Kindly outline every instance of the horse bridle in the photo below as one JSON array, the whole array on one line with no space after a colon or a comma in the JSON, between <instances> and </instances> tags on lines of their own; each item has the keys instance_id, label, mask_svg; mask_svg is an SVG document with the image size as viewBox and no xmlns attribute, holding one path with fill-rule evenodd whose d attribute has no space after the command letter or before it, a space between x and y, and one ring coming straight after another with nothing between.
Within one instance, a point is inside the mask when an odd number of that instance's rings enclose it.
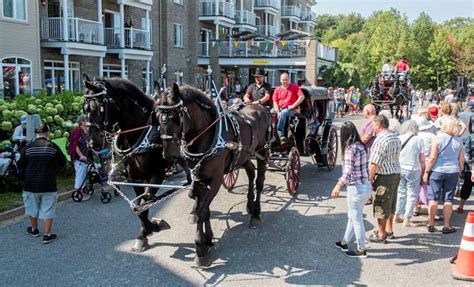
<instances>
[{"instance_id":1,"label":"horse bridle","mask_svg":"<svg viewBox=\"0 0 474 287\"><path fill-rule=\"evenodd\" d=\"M188 112L188 109L184 105L183 101L181 99L177 104L170 106L160 105L156 107L155 111L160 113L160 117L162 122L166 123L170 118L169 114L173 112L177 114L180 122L180 130L177 132L173 132L173 135L165 134L162 128L160 138L165 141L169 141L178 145L185 144L185 140L184 121L184 114L186 114L190 120L192 119ZM181 133L181 136L178 134Z\"/></svg>"},{"instance_id":2,"label":"horse bridle","mask_svg":"<svg viewBox=\"0 0 474 287\"><path fill-rule=\"evenodd\" d=\"M93 101L96 103L99 115L104 114L102 123L93 123L89 121L89 125L94 127L106 133L113 132L114 126L110 127L110 132L109 129L109 112L111 103L118 110L120 110L118 106L116 105L114 100L108 96L106 87L99 83L98 84L103 90L98 93L91 93L84 95L85 105L85 109L88 114L90 111L90 102Z\"/></svg>"}]
</instances>

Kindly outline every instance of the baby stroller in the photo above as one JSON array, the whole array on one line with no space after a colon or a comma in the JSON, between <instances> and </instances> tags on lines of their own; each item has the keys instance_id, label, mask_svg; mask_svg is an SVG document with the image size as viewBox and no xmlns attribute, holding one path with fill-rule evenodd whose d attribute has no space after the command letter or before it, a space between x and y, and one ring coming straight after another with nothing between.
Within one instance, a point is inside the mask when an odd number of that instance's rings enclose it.
<instances>
[{"instance_id":1,"label":"baby stroller","mask_svg":"<svg viewBox=\"0 0 474 287\"><path fill-rule=\"evenodd\" d=\"M111 166L111 152L107 149L103 149L96 155L91 156L89 162L87 170L87 175L82 184L79 190L77 190L72 193L72 197L73 201L77 202L81 202L83 198L83 193L92 196L95 190L94 187L95 184L100 185L101 196L100 198L102 203L106 204L109 203L112 197L110 192L104 190L104 184L107 182L108 172Z\"/></svg>"},{"instance_id":2,"label":"baby stroller","mask_svg":"<svg viewBox=\"0 0 474 287\"><path fill-rule=\"evenodd\" d=\"M4 187L11 192L21 192L22 190L21 177L21 173L17 164L21 154L17 151L12 151L11 150L0 153L0 185Z\"/></svg>"}]
</instances>

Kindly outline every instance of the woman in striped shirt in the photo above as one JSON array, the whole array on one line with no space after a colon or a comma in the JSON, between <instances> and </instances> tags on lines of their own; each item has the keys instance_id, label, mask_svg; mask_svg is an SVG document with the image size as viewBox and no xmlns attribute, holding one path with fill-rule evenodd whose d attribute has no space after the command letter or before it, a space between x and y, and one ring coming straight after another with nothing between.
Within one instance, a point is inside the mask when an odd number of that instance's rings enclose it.
<instances>
[{"instance_id":1,"label":"woman in striped shirt","mask_svg":"<svg viewBox=\"0 0 474 287\"><path fill-rule=\"evenodd\" d=\"M371 193L371 186L368 177L368 165L367 152L365 147L361 140L355 125L351 122L345 122L341 128L340 134L343 153L343 175L338 181L331 194L332 198L337 198L342 187L347 185L348 222L346 228L344 239L335 243L338 248L345 252L347 256L364 258L368 256L365 249L365 229L363 219L363 209L364 205ZM355 234L357 245L357 250L348 250L348 244L352 239Z\"/></svg>"}]
</instances>

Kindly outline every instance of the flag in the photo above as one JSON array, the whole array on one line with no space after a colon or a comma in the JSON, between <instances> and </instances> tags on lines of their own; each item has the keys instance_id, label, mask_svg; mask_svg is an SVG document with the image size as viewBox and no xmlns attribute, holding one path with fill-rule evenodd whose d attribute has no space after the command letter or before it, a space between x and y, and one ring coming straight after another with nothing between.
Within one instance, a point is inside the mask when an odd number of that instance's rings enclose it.
<instances>
[{"instance_id":1,"label":"flag","mask_svg":"<svg viewBox=\"0 0 474 287\"><path fill-rule=\"evenodd\" d=\"M286 45L287 41L286 40L282 40L281 42L283 49Z\"/></svg>"},{"instance_id":2,"label":"flag","mask_svg":"<svg viewBox=\"0 0 474 287\"><path fill-rule=\"evenodd\" d=\"M233 43L235 48L237 48L239 43L237 40L233 40L235 41Z\"/></svg>"}]
</instances>

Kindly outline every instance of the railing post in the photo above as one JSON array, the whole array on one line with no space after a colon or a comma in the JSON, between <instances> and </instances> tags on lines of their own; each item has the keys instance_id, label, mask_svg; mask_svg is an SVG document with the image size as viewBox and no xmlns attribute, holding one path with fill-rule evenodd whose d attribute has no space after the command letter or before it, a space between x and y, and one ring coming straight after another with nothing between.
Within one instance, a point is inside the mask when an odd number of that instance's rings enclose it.
<instances>
[{"instance_id":1,"label":"railing post","mask_svg":"<svg viewBox=\"0 0 474 287\"><path fill-rule=\"evenodd\" d=\"M80 40L79 37L79 25L78 21L79 22L78 18L72 18L72 21L76 22L75 23L75 37L74 37L76 42L78 42ZM84 41L85 39L85 34L84 36Z\"/></svg>"},{"instance_id":2,"label":"railing post","mask_svg":"<svg viewBox=\"0 0 474 287\"><path fill-rule=\"evenodd\" d=\"M132 50L134 47L133 39L134 39L133 35L134 31L134 28L130 28L129 39Z\"/></svg>"}]
</instances>

